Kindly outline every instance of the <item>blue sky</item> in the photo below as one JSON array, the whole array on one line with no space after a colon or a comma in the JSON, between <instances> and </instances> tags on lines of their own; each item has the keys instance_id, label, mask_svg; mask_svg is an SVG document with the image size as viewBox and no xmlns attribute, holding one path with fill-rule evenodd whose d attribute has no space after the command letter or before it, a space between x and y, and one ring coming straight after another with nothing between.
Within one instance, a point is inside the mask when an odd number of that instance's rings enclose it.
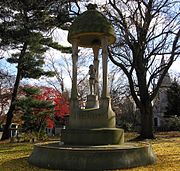
<instances>
[{"instance_id":1,"label":"blue sky","mask_svg":"<svg viewBox=\"0 0 180 171\"><path fill-rule=\"evenodd\" d=\"M71 46L71 44L69 44L67 40L67 36L68 32L67 31L57 30L54 33L54 40L59 42L62 45L67 46ZM15 65L12 65L6 62L4 58L3 60L0 60L0 69L3 68L7 69L8 71L14 75L15 73L16 75L16 69ZM175 75L180 74L180 58L178 58L173 64L170 69L169 71L170 75ZM56 60L60 59L61 55L65 55L60 52L56 51L49 51L46 56L47 56L47 59L51 54ZM64 82L65 80L65 87L66 85L69 89L71 87L70 80L70 78L67 78L69 77L65 75L64 78L65 76ZM37 80L31 80L31 83L38 84L41 82L41 83L46 84L46 82L43 78L43 80L40 80L40 82ZM70 53L68 56L69 57ZM87 71L88 73L88 68ZM8 55L7 53L6 55Z\"/></svg>"}]
</instances>

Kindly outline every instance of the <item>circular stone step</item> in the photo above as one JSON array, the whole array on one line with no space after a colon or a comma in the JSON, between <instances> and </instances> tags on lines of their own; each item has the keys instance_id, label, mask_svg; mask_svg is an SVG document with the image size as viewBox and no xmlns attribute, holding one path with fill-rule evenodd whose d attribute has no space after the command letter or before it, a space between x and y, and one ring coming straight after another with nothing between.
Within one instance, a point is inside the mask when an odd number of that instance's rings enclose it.
<instances>
[{"instance_id":1,"label":"circular stone step","mask_svg":"<svg viewBox=\"0 0 180 171\"><path fill-rule=\"evenodd\" d=\"M123 129L115 128L97 128L95 129L66 129L62 130L61 139L64 143L64 144L69 145L103 145L112 144L110 145L120 144L124 143L124 131Z\"/></svg>"},{"instance_id":2,"label":"circular stone step","mask_svg":"<svg viewBox=\"0 0 180 171\"><path fill-rule=\"evenodd\" d=\"M85 171L106 170L120 169L129 168L148 165L148 164L152 164L155 162L156 158L152 150L151 146L147 143L125 143L121 145L112 145L90 146L79 146L61 145L57 142L58 143L52 143L36 144L32 153L28 160L30 164L40 167L49 169L68 170L81 170Z\"/></svg>"}]
</instances>

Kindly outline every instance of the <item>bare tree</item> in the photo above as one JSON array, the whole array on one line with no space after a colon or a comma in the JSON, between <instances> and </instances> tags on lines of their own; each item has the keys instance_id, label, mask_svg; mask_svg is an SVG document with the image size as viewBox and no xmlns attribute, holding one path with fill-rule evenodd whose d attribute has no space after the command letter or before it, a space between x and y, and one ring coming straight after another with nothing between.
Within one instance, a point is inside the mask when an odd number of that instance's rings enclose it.
<instances>
[{"instance_id":1,"label":"bare tree","mask_svg":"<svg viewBox=\"0 0 180 171\"><path fill-rule=\"evenodd\" d=\"M70 69L69 64L67 61L67 57L64 56L66 55L62 55L58 60L54 59L56 58L50 54L50 55L46 60L46 67L50 70L54 72L54 77L52 78L48 78L46 77L45 79L47 83L51 86L52 86L58 91L62 93L64 92L64 78L65 76L63 75L67 75L71 77Z\"/></svg>"},{"instance_id":2,"label":"bare tree","mask_svg":"<svg viewBox=\"0 0 180 171\"><path fill-rule=\"evenodd\" d=\"M122 105L122 100L125 96L129 96L130 92L129 90L129 86L126 78L124 74L119 68L120 67L115 66L111 66L110 69L109 74L108 78L109 76L108 83L109 81L110 93L112 100L112 106L113 110L116 110L116 115L120 115L117 113L119 113L117 109ZM119 111L121 111L120 109Z\"/></svg>"},{"instance_id":3,"label":"bare tree","mask_svg":"<svg viewBox=\"0 0 180 171\"><path fill-rule=\"evenodd\" d=\"M52 78L46 78L47 83L52 86L57 90L62 92L65 90L66 90L71 87L72 81L72 62L71 55L67 54L61 54L57 59L57 57L50 54L50 55L47 59L46 63L49 70L53 71L55 74L56 75ZM78 99L79 97L80 101L83 101L86 96L87 95L89 90L88 85L88 65L90 65L92 56L92 52L86 51L82 49L80 49L79 52L78 69L77 67L78 73L78 80L77 84L78 90Z\"/></svg>"},{"instance_id":4,"label":"bare tree","mask_svg":"<svg viewBox=\"0 0 180 171\"><path fill-rule=\"evenodd\" d=\"M131 94L141 114L141 131L140 138L154 138L153 129L153 124L152 101L155 97L164 78L167 72L180 53L180 13L179 11L180 1L174 0L130 0L109 0L108 4L104 6L104 10L114 25L117 36L117 40L114 46L109 48L109 53L111 61L116 65L121 68L127 77L129 83ZM152 86L154 79L156 79L156 85L153 90Z\"/></svg>"}]
</instances>

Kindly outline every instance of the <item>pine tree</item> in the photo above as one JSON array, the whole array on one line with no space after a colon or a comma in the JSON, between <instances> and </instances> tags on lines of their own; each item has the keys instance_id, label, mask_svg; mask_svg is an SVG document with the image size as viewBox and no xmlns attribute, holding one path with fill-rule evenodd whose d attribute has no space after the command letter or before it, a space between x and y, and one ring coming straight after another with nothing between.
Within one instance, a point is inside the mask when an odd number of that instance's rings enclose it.
<instances>
[{"instance_id":1,"label":"pine tree","mask_svg":"<svg viewBox=\"0 0 180 171\"><path fill-rule=\"evenodd\" d=\"M170 116L180 116L180 84L177 83L177 81L174 81L169 89L168 88L167 95L168 103L167 108L167 112L166 110L165 115Z\"/></svg>"},{"instance_id":2,"label":"pine tree","mask_svg":"<svg viewBox=\"0 0 180 171\"><path fill-rule=\"evenodd\" d=\"M24 131L27 132L37 132L39 133L44 131L45 129L46 123L46 119L49 118L53 118L54 114L54 106L52 101L46 100L39 100L37 97L41 92L39 88L33 87L25 87L21 90L22 92L20 93L25 95L24 96L19 98L16 102L16 108L17 108L23 113L23 117L22 118L24 122L24 123L22 126Z\"/></svg>"},{"instance_id":3,"label":"pine tree","mask_svg":"<svg viewBox=\"0 0 180 171\"><path fill-rule=\"evenodd\" d=\"M1 140L8 139L9 137L9 128L13 117L13 113L15 109L15 102L17 97L17 93L21 78L38 78L43 75L52 76L52 72L43 70L44 58L44 53L50 48L48 47L53 47L61 50L64 48L53 42L52 38L49 32L51 32L53 28L63 26L67 22L71 20L69 16L67 5L67 1L58 1L54 0L50 1L44 0L28 0L24 1L20 0L9 0L7 1L1 1L0 4L1 13L0 18L1 19L0 26L0 36L1 40L0 44L0 48L8 50L9 49L14 50L14 52L8 60L11 63L17 64L17 71L16 78L13 89L11 101L9 109L7 113L7 118L3 133Z\"/></svg>"}]
</instances>

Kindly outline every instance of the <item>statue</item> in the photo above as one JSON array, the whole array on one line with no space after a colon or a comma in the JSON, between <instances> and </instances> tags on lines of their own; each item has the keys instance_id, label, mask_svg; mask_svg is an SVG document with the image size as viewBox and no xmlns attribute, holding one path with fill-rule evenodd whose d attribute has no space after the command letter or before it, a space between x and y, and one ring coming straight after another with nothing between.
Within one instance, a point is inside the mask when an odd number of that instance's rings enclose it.
<instances>
[{"instance_id":1,"label":"statue","mask_svg":"<svg viewBox=\"0 0 180 171\"><path fill-rule=\"evenodd\" d=\"M90 65L89 68L89 77L90 75L89 80L90 92L91 96L92 94L96 94L96 87L95 89L96 85L95 87L96 83L96 70L94 66L95 65Z\"/></svg>"}]
</instances>

